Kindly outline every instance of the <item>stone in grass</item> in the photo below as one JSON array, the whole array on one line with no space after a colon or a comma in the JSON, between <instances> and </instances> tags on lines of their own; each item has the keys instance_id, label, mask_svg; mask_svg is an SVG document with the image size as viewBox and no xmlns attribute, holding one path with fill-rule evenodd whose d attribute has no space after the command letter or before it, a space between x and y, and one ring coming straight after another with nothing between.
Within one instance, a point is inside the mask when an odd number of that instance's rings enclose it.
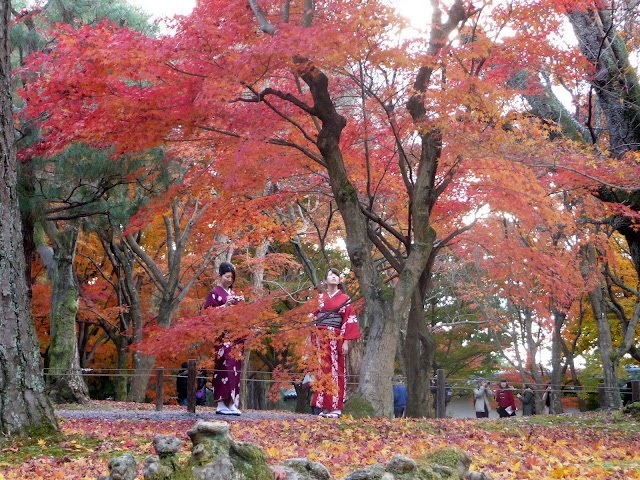
<instances>
[{"instance_id":1,"label":"stone in grass","mask_svg":"<svg viewBox=\"0 0 640 480\"><path fill-rule=\"evenodd\" d=\"M333 480L327 468L323 465L305 458L294 458L285 460L282 467L279 467L280 470L286 472L286 480Z\"/></svg>"},{"instance_id":2,"label":"stone in grass","mask_svg":"<svg viewBox=\"0 0 640 480\"><path fill-rule=\"evenodd\" d=\"M429 466L435 472L440 474L445 478L468 480L491 480L491 476L487 473L474 472L470 471L471 459L465 452L457 448L442 448L431 451L424 455L422 462L420 464Z\"/></svg>"},{"instance_id":3,"label":"stone in grass","mask_svg":"<svg viewBox=\"0 0 640 480\"><path fill-rule=\"evenodd\" d=\"M143 468L143 476L145 480L168 480L174 478L176 474L181 468L178 461L177 454L182 443L177 437L164 435L156 435L153 441L153 445L157 455L152 455L145 458Z\"/></svg>"},{"instance_id":4,"label":"stone in grass","mask_svg":"<svg viewBox=\"0 0 640 480\"><path fill-rule=\"evenodd\" d=\"M135 480L137 477L137 462L131 454L127 453L126 454L110 459L108 463L109 475L107 476L102 476L98 477L98 480Z\"/></svg>"},{"instance_id":5,"label":"stone in grass","mask_svg":"<svg viewBox=\"0 0 640 480\"><path fill-rule=\"evenodd\" d=\"M260 446L247 442L235 442L229 432L229 425L224 422L204 422L199 422L187 432L193 443L192 455L189 461L194 480L274 480L274 474L267 462L266 455Z\"/></svg>"},{"instance_id":6,"label":"stone in grass","mask_svg":"<svg viewBox=\"0 0 640 480\"><path fill-rule=\"evenodd\" d=\"M263 450L257 445L246 442L237 442L230 436L228 423L223 422L199 422L187 432L193 443L192 455L186 465L180 465L177 460L177 453L180 447L180 440L175 437L157 435L153 442L157 455L146 457L143 469L144 480L274 480L274 472L268 464ZM342 480L491 480L489 474L469 471L471 460L464 451L453 448L444 448L427 453L419 462L397 454L387 464L375 464L349 474ZM281 474L286 472L286 480L333 480L325 466L305 458L288 459L278 469ZM136 476L136 461L129 453L109 461L110 476L98 480L134 480Z\"/></svg>"}]
</instances>

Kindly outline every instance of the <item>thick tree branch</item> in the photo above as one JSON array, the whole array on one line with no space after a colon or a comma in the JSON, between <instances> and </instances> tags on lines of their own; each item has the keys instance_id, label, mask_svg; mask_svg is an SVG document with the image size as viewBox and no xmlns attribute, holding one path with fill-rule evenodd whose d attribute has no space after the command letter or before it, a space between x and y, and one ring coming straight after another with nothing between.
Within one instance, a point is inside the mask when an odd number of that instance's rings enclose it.
<instances>
[{"instance_id":1,"label":"thick tree branch","mask_svg":"<svg viewBox=\"0 0 640 480\"><path fill-rule=\"evenodd\" d=\"M249 5L254 13L259 23L260 30L272 36L275 32L275 29L271 23L267 20L266 15L264 11L260 6L257 0L248 0Z\"/></svg>"}]
</instances>

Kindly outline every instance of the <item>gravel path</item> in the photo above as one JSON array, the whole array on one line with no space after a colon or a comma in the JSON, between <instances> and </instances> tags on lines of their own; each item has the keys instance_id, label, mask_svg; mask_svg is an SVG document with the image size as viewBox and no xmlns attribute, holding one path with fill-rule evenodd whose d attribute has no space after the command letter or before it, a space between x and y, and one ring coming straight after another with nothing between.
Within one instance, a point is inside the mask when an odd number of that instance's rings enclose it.
<instances>
[{"instance_id":1,"label":"gravel path","mask_svg":"<svg viewBox=\"0 0 640 480\"><path fill-rule=\"evenodd\" d=\"M199 420L212 421L248 421L271 420L291 420L299 418L308 419L317 418L307 414L299 414L283 411L244 411L241 416L218 415L213 408L197 408L195 415L182 409L164 409L160 411L141 409L122 409L118 408L104 409L71 409L61 408L54 411L58 417L69 419L129 420L176 421L195 421Z\"/></svg>"}]
</instances>

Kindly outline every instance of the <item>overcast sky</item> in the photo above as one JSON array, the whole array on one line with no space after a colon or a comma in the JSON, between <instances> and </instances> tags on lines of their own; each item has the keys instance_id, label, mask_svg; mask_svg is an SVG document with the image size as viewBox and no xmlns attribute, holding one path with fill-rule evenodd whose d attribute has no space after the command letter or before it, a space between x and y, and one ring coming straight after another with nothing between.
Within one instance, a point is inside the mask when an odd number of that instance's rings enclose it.
<instances>
[{"instance_id":1,"label":"overcast sky","mask_svg":"<svg viewBox=\"0 0 640 480\"><path fill-rule=\"evenodd\" d=\"M155 17L159 17L172 16L176 14L188 14L194 7L196 0L129 0L140 6ZM421 23L426 24L426 11L430 2L424 0L394 0L398 3L398 8L402 14L413 20L421 19Z\"/></svg>"},{"instance_id":2,"label":"overcast sky","mask_svg":"<svg viewBox=\"0 0 640 480\"><path fill-rule=\"evenodd\" d=\"M188 14L193 8L195 4L195 0L129 0L130 2L138 5L155 17L159 17L172 16L178 14Z\"/></svg>"}]
</instances>

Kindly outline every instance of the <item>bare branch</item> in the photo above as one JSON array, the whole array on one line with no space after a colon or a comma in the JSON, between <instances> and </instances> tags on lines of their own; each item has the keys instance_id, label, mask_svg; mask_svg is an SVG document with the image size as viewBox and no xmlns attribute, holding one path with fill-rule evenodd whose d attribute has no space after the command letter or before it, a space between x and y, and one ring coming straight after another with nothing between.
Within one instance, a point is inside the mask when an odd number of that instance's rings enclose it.
<instances>
[{"instance_id":1,"label":"bare branch","mask_svg":"<svg viewBox=\"0 0 640 480\"><path fill-rule=\"evenodd\" d=\"M260 6L257 0L247 0L259 23L260 30L272 36L275 32L275 29L271 23L267 20L266 15L264 11Z\"/></svg>"}]
</instances>

